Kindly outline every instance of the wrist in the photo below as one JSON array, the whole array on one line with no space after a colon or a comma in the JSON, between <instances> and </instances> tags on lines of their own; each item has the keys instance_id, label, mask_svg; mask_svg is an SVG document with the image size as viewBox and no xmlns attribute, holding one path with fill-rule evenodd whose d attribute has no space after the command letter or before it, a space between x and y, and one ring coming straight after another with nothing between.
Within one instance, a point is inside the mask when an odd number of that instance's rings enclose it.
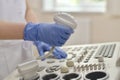
<instances>
[{"instance_id":1,"label":"wrist","mask_svg":"<svg viewBox=\"0 0 120 80\"><path fill-rule=\"evenodd\" d=\"M35 24L31 22L27 23L24 29L24 40L37 41L37 37L36 39L37 33L37 28L38 24Z\"/></svg>"}]
</instances>

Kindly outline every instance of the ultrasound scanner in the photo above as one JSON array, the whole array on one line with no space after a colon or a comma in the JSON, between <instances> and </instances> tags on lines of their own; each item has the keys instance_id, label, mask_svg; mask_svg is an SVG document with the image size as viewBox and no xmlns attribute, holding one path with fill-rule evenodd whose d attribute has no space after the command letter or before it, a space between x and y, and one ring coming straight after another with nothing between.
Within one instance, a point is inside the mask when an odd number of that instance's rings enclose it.
<instances>
[{"instance_id":1,"label":"ultrasound scanner","mask_svg":"<svg viewBox=\"0 0 120 80\"><path fill-rule=\"evenodd\" d=\"M44 58L46 58L45 60L41 60L41 58L40 57L35 60L34 60L20 64L17 66L16 70L9 75L3 80L120 80L120 68L119 70L120 64L120 42L106 42L104 43L89 44L79 45L72 45L62 46L61 49L65 51L68 55L66 59L55 59L51 53L47 52L45 54ZM71 24L72 23L76 24L75 23L73 20L70 20L70 21L71 23L65 21L62 22L64 16L60 16L59 18L58 16L58 21L61 25L62 24L66 25L66 23L70 25L74 26L73 29L75 28L75 25ZM65 19L73 19L71 18L65 17L67 18Z\"/></svg>"},{"instance_id":2,"label":"ultrasound scanner","mask_svg":"<svg viewBox=\"0 0 120 80\"><path fill-rule=\"evenodd\" d=\"M88 44L86 45L75 45L65 46L61 47L68 55L66 59L61 59L59 60L54 58L52 55L47 58L46 60L42 61L38 59L39 60L35 60L31 61L21 64L18 65L17 69L6 78L4 79L7 80L120 80L119 76L120 58L120 42L110 42L108 43Z\"/></svg>"}]
</instances>

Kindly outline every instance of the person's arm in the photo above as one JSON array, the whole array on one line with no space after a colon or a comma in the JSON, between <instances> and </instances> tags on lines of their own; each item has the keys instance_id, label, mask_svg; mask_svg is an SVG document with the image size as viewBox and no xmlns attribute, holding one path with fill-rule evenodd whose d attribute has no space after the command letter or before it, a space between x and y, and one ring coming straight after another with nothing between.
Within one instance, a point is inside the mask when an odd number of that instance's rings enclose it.
<instances>
[{"instance_id":1,"label":"person's arm","mask_svg":"<svg viewBox=\"0 0 120 80\"><path fill-rule=\"evenodd\" d=\"M23 39L24 29L26 24L24 23L15 23L3 21L0 21L0 39ZM26 11L25 18L27 22L33 22L37 23L38 21L38 20L35 14L32 10L28 2L28 0L26 0L26 8L27 6Z\"/></svg>"},{"instance_id":2,"label":"person's arm","mask_svg":"<svg viewBox=\"0 0 120 80\"><path fill-rule=\"evenodd\" d=\"M15 23L3 21L0 21L0 39L23 39L23 34L25 26L25 23Z\"/></svg>"},{"instance_id":3,"label":"person's arm","mask_svg":"<svg viewBox=\"0 0 120 80\"><path fill-rule=\"evenodd\" d=\"M25 18L27 22L39 23L39 21L36 15L32 9L30 5L28 0L26 0L26 11Z\"/></svg>"}]
</instances>

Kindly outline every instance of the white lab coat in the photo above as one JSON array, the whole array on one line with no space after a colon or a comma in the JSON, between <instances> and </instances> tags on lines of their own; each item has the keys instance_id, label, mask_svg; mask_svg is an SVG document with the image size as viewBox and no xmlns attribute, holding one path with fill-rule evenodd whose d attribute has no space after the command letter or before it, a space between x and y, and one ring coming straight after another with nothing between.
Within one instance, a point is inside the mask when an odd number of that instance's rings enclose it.
<instances>
[{"instance_id":1,"label":"white lab coat","mask_svg":"<svg viewBox=\"0 0 120 80\"><path fill-rule=\"evenodd\" d=\"M25 16L26 6L26 2L25 1L27 0L0 0L0 20L2 20L14 22L25 22Z\"/></svg>"},{"instance_id":2,"label":"white lab coat","mask_svg":"<svg viewBox=\"0 0 120 80\"><path fill-rule=\"evenodd\" d=\"M16 68L17 64L28 61L29 60L30 60L34 59L32 51L32 42L26 42L22 40L16 40L12 41L8 40L0 40L0 80L4 80L2 79L7 76L10 73ZM25 1L27 0L0 0L0 20L3 20L11 22L25 22L24 16L25 17L26 4Z\"/></svg>"}]
</instances>

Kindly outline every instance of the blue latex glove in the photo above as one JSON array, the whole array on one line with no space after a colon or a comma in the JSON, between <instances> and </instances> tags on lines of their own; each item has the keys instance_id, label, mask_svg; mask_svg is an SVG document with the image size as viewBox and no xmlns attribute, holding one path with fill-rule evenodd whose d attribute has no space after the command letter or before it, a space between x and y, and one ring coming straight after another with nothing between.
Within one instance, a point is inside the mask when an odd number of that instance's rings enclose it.
<instances>
[{"instance_id":1,"label":"blue latex glove","mask_svg":"<svg viewBox=\"0 0 120 80\"><path fill-rule=\"evenodd\" d=\"M52 46L62 46L68 39L73 32L73 29L67 26L64 26L56 24L50 24L44 23L38 24L28 23L25 28L24 33L24 38L25 40L38 41L42 41Z\"/></svg>"},{"instance_id":2,"label":"blue latex glove","mask_svg":"<svg viewBox=\"0 0 120 80\"><path fill-rule=\"evenodd\" d=\"M40 55L41 56L43 56L46 51L50 51L51 47L51 46L43 42L37 41L34 42L37 48ZM53 53L55 57L55 58L60 59L68 57L67 56L67 55L63 50L58 47L55 47L54 51L53 52Z\"/></svg>"}]
</instances>

